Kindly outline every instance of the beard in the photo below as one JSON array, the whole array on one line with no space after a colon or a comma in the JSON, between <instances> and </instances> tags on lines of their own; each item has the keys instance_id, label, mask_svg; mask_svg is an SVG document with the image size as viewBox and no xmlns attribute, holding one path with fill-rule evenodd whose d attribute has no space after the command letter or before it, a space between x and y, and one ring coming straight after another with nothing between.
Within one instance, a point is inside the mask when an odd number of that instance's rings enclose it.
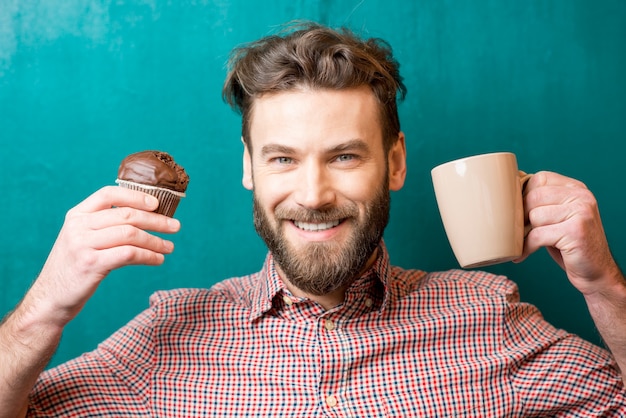
<instances>
[{"instance_id":1,"label":"beard","mask_svg":"<svg viewBox=\"0 0 626 418\"><path fill-rule=\"evenodd\" d=\"M254 195L253 209L255 229L273 255L275 261L285 275L287 280L299 289L307 293L318 296L326 294L351 283L363 269L380 242L389 219L390 205L390 196L387 175L373 200L367 203L363 217L359 219L359 212L356 203L322 210L312 210L301 208L292 209L277 207L275 211L276 226L274 227L270 218ZM314 223L335 221L339 219L353 224L352 232L345 243L329 242L309 242L298 248L288 242L281 224L285 222L297 221Z\"/></svg>"}]
</instances>

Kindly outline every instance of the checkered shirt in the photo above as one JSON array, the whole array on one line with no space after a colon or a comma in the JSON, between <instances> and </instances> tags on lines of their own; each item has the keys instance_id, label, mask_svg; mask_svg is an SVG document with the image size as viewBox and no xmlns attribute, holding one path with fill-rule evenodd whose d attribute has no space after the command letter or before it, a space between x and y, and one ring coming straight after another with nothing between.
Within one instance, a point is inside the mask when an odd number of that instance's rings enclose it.
<instances>
[{"instance_id":1,"label":"checkered shirt","mask_svg":"<svg viewBox=\"0 0 626 418\"><path fill-rule=\"evenodd\" d=\"M604 350L546 323L536 308L520 301L516 285L503 277L483 272L455 270L433 274L391 266L383 243L376 264L347 290L344 304L327 311L310 300L293 296L281 282L270 253L260 273L229 279L207 289L182 289L154 294L149 308L89 353L43 373L30 396L29 416L62 417L85 416L130 417L269 416L334 417L626 417L626 394L614 359Z\"/></svg>"}]
</instances>

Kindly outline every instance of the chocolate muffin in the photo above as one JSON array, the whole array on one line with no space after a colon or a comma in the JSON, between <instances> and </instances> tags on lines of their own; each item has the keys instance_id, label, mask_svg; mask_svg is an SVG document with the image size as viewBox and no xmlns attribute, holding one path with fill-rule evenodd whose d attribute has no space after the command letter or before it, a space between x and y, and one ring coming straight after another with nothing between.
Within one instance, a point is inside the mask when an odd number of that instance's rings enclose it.
<instances>
[{"instance_id":1,"label":"chocolate muffin","mask_svg":"<svg viewBox=\"0 0 626 418\"><path fill-rule=\"evenodd\" d=\"M158 198L160 203L155 212L172 217L180 201L184 197L189 181L189 177L182 166L177 164L171 156L166 152L150 150L138 152L130 155L123 159L119 167L116 181L120 186L148 193Z\"/></svg>"}]
</instances>

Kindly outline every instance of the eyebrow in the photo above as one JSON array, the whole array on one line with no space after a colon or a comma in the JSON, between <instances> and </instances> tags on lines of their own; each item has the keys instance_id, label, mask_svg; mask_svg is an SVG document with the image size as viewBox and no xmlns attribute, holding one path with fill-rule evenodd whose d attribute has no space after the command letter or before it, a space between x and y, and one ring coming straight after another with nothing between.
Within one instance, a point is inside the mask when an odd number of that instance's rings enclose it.
<instances>
[{"instance_id":1,"label":"eyebrow","mask_svg":"<svg viewBox=\"0 0 626 418\"><path fill-rule=\"evenodd\" d=\"M283 145L277 144L267 144L269 145L264 145L261 149L261 156L264 157L270 154L290 154L294 152L294 148Z\"/></svg>"},{"instance_id":2,"label":"eyebrow","mask_svg":"<svg viewBox=\"0 0 626 418\"><path fill-rule=\"evenodd\" d=\"M365 152L368 152L370 148L368 144L361 139L353 139L330 148L325 151L327 153L336 153L354 150ZM291 154L295 152L295 148L284 145L278 144L270 144L262 146L261 150L261 156L264 157L270 154Z\"/></svg>"},{"instance_id":3,"label":"eyebrow","mask_svg":"<svg viewBox=\"0 0 626 418\"><path fill-rule=\"evenodd\" d=\"M361 139L353 139L348 141L344 143L339 144L336 146L329 149L328 152L333 153L348 151L353 150L364 152L368 152L370 148L366 142Z\"/></svg>"}]
</instances>

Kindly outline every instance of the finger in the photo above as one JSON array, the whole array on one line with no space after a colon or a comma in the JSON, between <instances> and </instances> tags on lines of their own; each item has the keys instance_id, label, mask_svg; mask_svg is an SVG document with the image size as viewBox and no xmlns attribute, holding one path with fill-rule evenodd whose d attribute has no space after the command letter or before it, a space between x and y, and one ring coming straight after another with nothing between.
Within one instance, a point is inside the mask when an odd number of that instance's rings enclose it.
<instances>
[{"instance_id":1,"label":"finger","mask_svg":"<svg viewBox=\"0 0 626 418\"><path fill-rule=\"evenodd\" d=\"M159 203L157 198L146 193L117 186L105 186L92 194L72 209L72 211L87 213L94 212L115 207L130 207L147 211L152 211L156 209Z\"/></svg>"},{"instance_id":2,"label":"finger","mask_svg":"<svg viewBox=\"0 0 626 418\"><path fill-rule=\"evenodd\" d=\"M555 186L577 188L586 188L586 185L582 182L576 179L569 177L563 175L558 173L547 171L541 171L534 174L528 181L528 186L531 188L547 186Z\"/></svg>"},{"instance_id":3,"label":"finger","mask_svg":"<svg viewBox=\"0 0 626 418\"><path fill-rule=\"evenodd\" d=\"M553 244L557 241L556 234L558 233L552 225L533 227L528 233L525 238L524 243L523 251L521 256L513 261L516 263L522 262L532 254L540 249L540 248L545 247L549 249L553 248Z\"/></svg>"},{"instance_id":4,"label":"finger","mask_svg":"<svg viewBox=\"0 0 626 418\"><path fill-rule=\"evenodd\" d=\"M562 252L568 252L579 246L581 242L586 242L585 238L593 236L598 230L602 230L595 204L580 200L576 200L566 205L557 205L539 206L528 213L532 227L525 239L524 258L541 247L554 248Z\"/></svg>"},{"instance_id":5,"label":"finger","mask_svg":"<svg viewBox=\"0 0 626 418\"><path fill-rule=\"evenodd\" d=\"M557 204L540 206L536 207L529 212L529 220L533 230L541 226L552 225L564 222L576 214L578 210L577 208L582 205L580 204L573 203L570 205Z\"/></svg>"},{"instance_id":6,"label":"finger","mask_svg":"<svg viewBox=\"0 0 626 418\"><path fill-rule=\"evenodd\" d=\"M587 188L575 187L577 188L544 186L540 188L532 190L525 198L525 202L528 219L533 227L550 224L555 224L576 216L582 216L582 219L594 218L599 217L597 203L594 195Z\"/></svg>"},{"instance_id":7,"label":"finger","mask_svg":"<svg viewBox=\"0 0 626 418\"><path fill-rule=\"evenodd\" d=\"M100 265L105 269L109 271L130 265L151 265L153 266L160 265L164 262L165 256L161 253L148 250L144 248L140 248L128 245L129 246L122 246L106 249L99 252Z\"/></svg>"},{"instance_id":8,"label":"finger","mask_svg":"<svg viewBox=\"0 0 626 418\"><path fill-rule=\"evenodd\" d=\"M539 209L551 207L546 213L556 213L561 211L568 216L572 211L594 209L597 205L594 195L585 187L553 186L543 186L530 190L524 198L524 204L526 217L534 224L540 220L536 213L533 218L530 214Z\"/></svg>"},{"instance_id":9,"label":"finger","mask_svg":"<svg viewBox=\"0 0 626 418\"><path fill-rule=\"evenodd\" d=\"M570 204L578 200L583 201L592 201L593 197L587 189L573 189L565 187L554 187L546 186L539 189L535 189L528 193L525 199L525 203L531 208L550 205L563 205Z\"/></svg>"},{"instance_id":10,"label":"finger","mask_svg":"<svg viewBox=\"0 0 626 418\"><path fill-rule=\"evenodd\" d=\"M555 245L564 232L564 228L576 217L576 207L581 206L577 204L566 205L562 204L563 198L556 198L559 204L539 205L534 207L528 211L527 216L529 224L529 229L525 236L523 253L521 257L515 260L515 262L521 262L541 247L551 247ZM527 199L531 200L545 200L534 196ZM546 196L552 196L549 192Z\"/></svg>"},{"instance_id":11,"label":"finger","mask_svg":"<svg viewBox=\"0 0 626 418\"><path fill-rule=\"evenodd\" d=\"M528 209L540 205L561 203L572 197L572 193L577 193L581 190L587 190L584 184L576 180L563 176L559 174L545 171L541 171L533 175L527 182L523 195L525 208Z\"/></svg>"},{"instance_id":12,"label":"finger","mask_svg":"<svg viewBox=\"0 0 626 418\"><path fill-rule=\"evenodd\" d=\"M117 247L125 247L129 246L147 250L158 253L167 254L173 252L174 246L172 242L144 231L131 225L118 225L91 233L88 245L92 248L98 250L110 249Z\"/></svg>"},{"instance_id":13,"label":"finger","mask_svg":"<svg viewBox=\"0 0 626 418\"><path fill-rule=\"evenodd\" d=\"M81 222L87 229L94 230L103 229L118 225L130 225L145 230L166 233L174 233L180 230L180 222L176 219L168 217L164 215L128 207L117 207L103 210L95 213L81 214L77 222Z\"/></svg>"}]
</instances>

